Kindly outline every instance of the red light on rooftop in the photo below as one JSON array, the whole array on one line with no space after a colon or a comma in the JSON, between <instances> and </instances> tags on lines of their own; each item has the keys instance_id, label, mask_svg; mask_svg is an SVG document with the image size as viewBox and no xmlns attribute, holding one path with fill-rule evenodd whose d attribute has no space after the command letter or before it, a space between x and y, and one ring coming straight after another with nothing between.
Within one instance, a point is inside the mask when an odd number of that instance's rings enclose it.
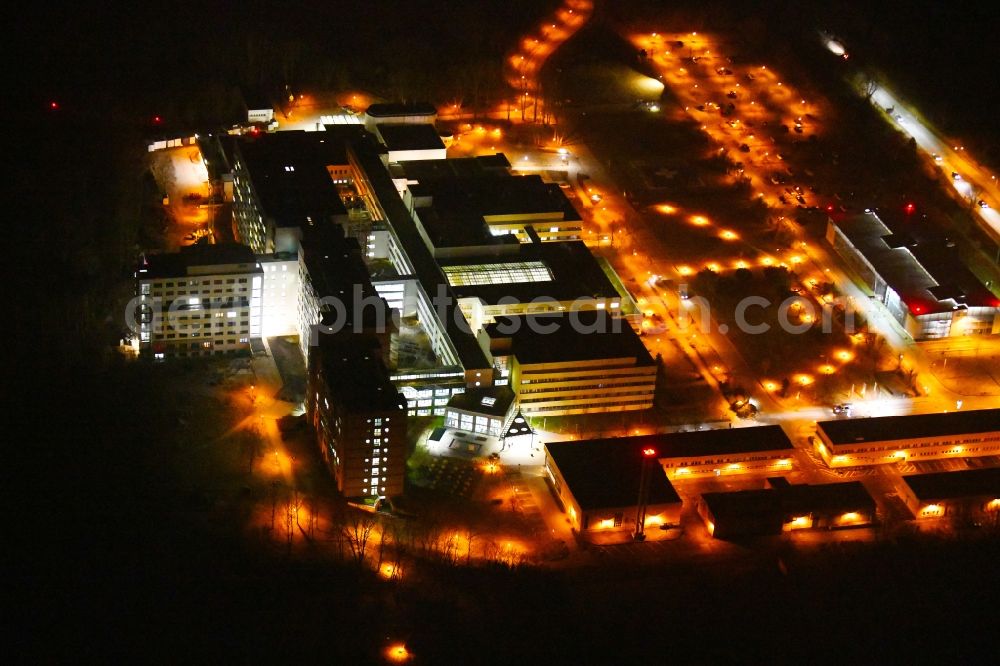
<instances>
[{"instance_id":1,"label":"red light on rooftop","mask_svg":"<svg viewBox=\"0 0 1000 666\"><path fill-rule=\"evenodd\" d=\"M161 116L157 115L153 117L153 122L158 124L162 122L162 120Z\"/></svg>"},{"instance_id":2,"label":"red light on rooftop","mask_svg":"<svg viewBox=\"0 0 1000 666\"><path fill-rule=\"evenodd\" d=\"M56 110L59 108L59 104L55 101L51 101L49 106L51 110Z\"/></svg>"},{"instance_id":3,"label":"red light on rooftop","mask_svg":"<svg viewBox=\"0 0 1000 666\"><path fill-rule=\"evenodd\" d=\"M911 202L910 202L905 205L905 210L907 214L912 214L915 210L915 205Z\"/></svg>"},{"instance_id":4,"label":"red light on rooftop","mask_svg":"<svg viewBox=\"0 0 1000 666\"><path fill-rule=\"evenodd\" d=\"M828 204L826 208L827 212L833 212L834 208L832 204Z\"/></svg>"},{"instance_id":5,"label":"red light on rooftop","mask_svg":"<svg viewBox=\"0 0 1000 666\"><path fill-rule=\"evenodd\" d=\"M645 457L655 457L656 455L656 450L652 448L645 448L641 451Z\"/></svg>"}]
</instances>

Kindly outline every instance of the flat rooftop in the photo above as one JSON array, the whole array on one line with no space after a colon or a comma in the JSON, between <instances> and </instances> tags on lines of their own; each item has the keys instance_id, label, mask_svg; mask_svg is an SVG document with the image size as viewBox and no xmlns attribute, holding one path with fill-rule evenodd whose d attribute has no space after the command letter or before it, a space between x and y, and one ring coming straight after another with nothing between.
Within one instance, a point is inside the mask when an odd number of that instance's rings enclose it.
<instances>
[{"instance_id":1,"label":"flat rooftop","mask_svg":"<svg viewBox=\"0 0 1000 666\"><path fill-rule=\"evenodd\" d=\"M484 155L472 157L450 158L442 160L414 160L401 164L395 164L389 167L394 177L405 178L415 181L481 177L489 175L502 175L509 174L511 164L502 152L491 155Z\"/></svg>"},{"instance_id":2,"label":"flat rooftop","mask_svg":"<svg viewBox=\"0 0 1000 666\"><path fill-rule=\"evenodd\" d=\"M956 434L968 434L992 432L1000 430L1000 409L988 409L950 412L946 413L849 419L822 421L817 423L817 427L833 445L841 445L935 437Z\"/></svg>"},{"instance_id":3,"label":"flat rooftop","mask_svg":"<svg viewBox=\"0 0 1000 666\"><path fill-rule=\"evenodd\" d=\"M236 143L238 152L245 164L263 210L281 226L295 226L303 224L309 218L317 220L346 214L346 209L342 203L327 167L347 165L346 136L336 132L318 132L289 131L240 136Z\"/></svg>"},{"instance_id":4,"label":"flat rooftop","mask_svg":"<svg viewBox=\"0 0 1000 666\"><path fill-rule=\"evenodd\" d=\"M979 497L1000 498L1000 468L984 468L964 471L932 473L902 477L918 499L925 500L937 500L958 499L968 497Z\"/></svg>"},{"instance_id":5,"label":"flat rooftop","mask_svg":"<svg viewBox=\"0 0 1000 666\"><path fill-rule=\"evenodd\" d=\"M566 301L587 297L594 298L617 299L619 294L594 256L582 241L519 244L515 253L476 255L438 259L458 298L476 297L488 304L497 304L501 298L516 298L521 302L543 299Z\"/></svg>"},{"instance_id":6,"label":"flat rooftop","mask_svg":"<svg viewBox=\"0 0 1000 666\"><path fill-rule=\"evenodd\" d=\"M514 393L509 387L503 386L474 389L468 389L463 393L452 396L448 403L448 407L457 409L500 417L506 416L515 397Z\"/></svg>"},{"instance_id":7,"label":"flat rooftop","mask_svg":"<svg viewBox=\"0 0 1000 666\"><path fill-rule=\"evenodd\" d=\"M389 151L429 150L445 148L443 141L435 128L432 124L388 123L376 125L376 131Z\"/></svg>"},{"instance_id":8,"label":"flat rooftop","mask_svg":"<svg viewBox=\"0 0 1000 666\"><path fill-rule=\"evenodd\" d=\"M325 381L339 403L356 412L373 412L389 410L406 410L406 399L398 393L381 358L381 350L377 339L371 336L351 334L347 335L324 335L319 337L319 344L312 353L318 353Z\"/></svg>"},{"instance_id":9,"label":"flat rooftop","mask_svg":"<svg viewBox=\"0 0 1000 666\"><path fill-rule=\"evenodd\" d=\"M875 502L861 482L851 482L814 485L792 485L769 489L703 493L702 500L720 523L725 520L737 521L746 516L757 514L770 515L781 519L814 513L828 515L855 511L874 512L876 507Z\"/></svg>"},{"instance_id":10,"label":"flat rooftop","mask_svg":"<svg viewBox=\"0 0 1000 666\"><path fill-rule=\"evenodd\" d=\"M438 293L438 286L443 284L445 296L449 297L445 306L434 310L464 369L490 368L491 364L468 326L460 326L458 320L463 317L457 310L457 303L447 281L420 235L419 231L382 161L372 138L368 135L352 141L349 148L385 213L387 225L397 239L411 265L414 275L428 296L434 298Z\"/></svg>"},{"instance_id":11,"label":"flat rooftop","mask_svg":"<svg viewBox=\"0 0 1000 666\"><path fill-rule=\"evenodd\" d=\"M401 171L415 200L419 217L434 247L461 247L497 243L489 225L533 225L543 232L552 224L581 221L579 214L558 184L544 182L539 175L510 175L506 158L501 162L467 159L425 160L409 162L402 166Z\"/></svg>"},{"instance_id":12,"label":"flat rooftop","mask_svg":"<svg viewBox=\"0 0 1000 666\"><path fill-rule=\"evenodd\" d=\"M259 271L256 257L248 246L232 243L223 244L196 244L181 247L178 252L172 253L143 255L140 259L137 270L139 279L144 280L168 277L180 277L189 275L192 269L213 267L219 269L212 274L247 273ZM194 270L198 274L205 274L206 270Z\"/></svg>"},{"instance_id":13,"label":"flat rooftop","mask_svg":"<svg viewBox=\"0 0 1000 666\"><path fill-rule=\"evenodd\" d=\"M889 210L880 210L846 218L836 223L844 234L893 290L897 292L912 314L919 315L950 311L958 307L997 307L1000 302L965 265L959 256L954 243L942 233L939 226L921 214Z\"/></svg>"},{"instance_id":14,"label":"flat rooftop","mask_svg":"<svg viewBox=\"0 0 1000 666\"><path fill-rule=\"evenodd\" d=\"M656 365L641 340L628 323L622 319L612 317L603 311L582 311L574 313L544 314L507 317L498 317L495 322L484 327L495 355L513 354L521 364L563 363L593 361L607 359L633 359L636 366Z\"/></svg>"},{"instance_id":15,"label":"flat rooftop","mask_svg":"<svg viewBox=\"0 0 1000 666\"><path fill-rule=\"evenodd\" d=\"M776 425L768 425L743 428L727 428L699 431L666 433L620 438L608 438L588 441L616 443L626 442L631 445L654 448L657 452L657 459L682 458L768 451L791 451L793 446L781 427Z\"/></svg>"},{"instance_id":16,"label":"flat rooftop","mask_svg":"<svg viewBox=\"0 0 1000 666\"><path fill-rule=\"evenodd\" d=\"M308 229L302 240L303 261L306 265L313 288L319 298L334 297L344 305L343 310L325 310L323 317L325 325L334 325L336 319L351 331L356 325L368 331L384 325L386 333L394 328L390 307L378 294L373 285L356 239L343 236L340 226L329 228L318 227Z\"/></svg>"},{"instance_id":17,"label":"flat rooftop","mask_svg":"<svg viewBox=\"0 0 1000 666\"><path fill-rule=\"evenodd\" d=\"M371 105L367 108L365 113L371 117L398 117L416 115L433 115L437 113L436 107L429 103L424 102L406 103L397 103L376 103Z\"/></svg>"},{"instance_id":18,"label":"flat rooftop","mask_svg":"<svg viewBox=\"0 0 1000 666\"><path fill-rule=\"evenodd\" d=\"M545 443L545 450L555 464L581 509L585 511L599 509L635 506L638 500L638 493L643 461L642 443L635 438ZM651 463L649 497L649 505L681 503L680 498L669 481L660 465Z\"/></svg>"}]
</instances>

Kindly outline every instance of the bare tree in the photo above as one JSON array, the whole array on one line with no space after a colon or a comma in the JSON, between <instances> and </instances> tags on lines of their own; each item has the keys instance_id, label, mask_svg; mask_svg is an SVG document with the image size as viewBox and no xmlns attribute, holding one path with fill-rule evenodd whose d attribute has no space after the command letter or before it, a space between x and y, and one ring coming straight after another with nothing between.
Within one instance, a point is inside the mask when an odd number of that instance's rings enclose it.
<instances>
[{"instance_id":1,"label":"bare tree","mask_svg":"<svg viewBox=\"0 0 1000 666\"><path fill-rule=\"evenodd\" d=\"M861 91L866 101L871 102L874 95L879 89L879 85L876 79L870 75L866 75L862 83Z\"/></svg>"},{"instance_id":2,"label":"bare tree","mask_svg":"<svg viewBox=\"0 0 1000 666\"><path fill-rule=\"evenodd\" d=\"M274 532L275 522L277 510L277 496L278 482L274 480L270 485L270 491L272 503L271 518L271 524L270 528L272 533Z\"/></svg>"},{"instance_id":3,"label":"bare tree","mask_svg":"<svg viewBox=\"0 0 1000 666\"><path fill-rule=\"evenodd\" d=\"M263 449L263 439L257 426L252 426L251 428L240 431L236 438L242 455L246 461L248 474L252 473L253 466Z\"/></svg>"},{"instance_id":4,"label":"bare tree","mask_svg":"<svg viewBox=\"0 0 1000 666\"><path fill-rule=\"evenodd\" d=\"M294 534L296 529L301 530L299 523L299 512L303 505L303 501L297 491L293 490L292 496L285 509L284 523L286 534L286 542L289 554L291 551L294 539Z\"/></svg>"},{"instance_id":5,"label":"bare tree","mask_svg":"<svg viewBox=\"0 0 1000 666\"><path fill-rule=\"evenodd\" d=\"M473 541L484 533L483 531L472 525L467 525L463 531L464 535L467 540L466 557L466 564L471 566L473 547Z\"/></svg>"},{"instance_id":6,"label":"bare tree","mask_svg":"<svg viewBox=\"0 0 1000 666\"><path fill-rule=\"evenodd\" d=\"M309 515L308 520L308 524L306 532L309 539L311 540L315 539L315 534L318 521L318 509L317 504L314 498L311 498L308 503L308 511Z\"/></svg>"},{"instance_id":7,"label":"bare tree","mask_svg":"<svg viewBox=\"0 0 1000 666\"><path fill-rule=\"evenodd\" d=\"M459 557L459 533L452 533L441 538L438 550L439 555L447 564L452 565L457 564Z\"/></svg>"},{"instance_id":8,"label":"bare tree","mask_svg":"<svg viewBox=\"0 0 1000 666\"><path fill-rule=\"evenodd\" d=\"M376 571L380 571L383 563L386 549L389 539L389 533L392 531L389 525L383 520L379 524L379 537L376 567L375 565Z\"/></svg>"},{"instance_id":9,"label":"bare tree","mask_svg":"<svg viewBox=\"0 0 1000 666\"><path fill-rule=\"evenodd\" d=\"M365 558L369 540L378 522L376 518L369 514L359 512L348 518L343 527L343 533L350 550L353 559L359 567L363 564Z\"/></svg>"},{"instance_id":10,"label":"bare tree","mask_svg":"<svg viewBox=\"0 0 1000 666\"><path fill-rule=\"evenodd\" d=\"M869 329L865 331L863 336L862 349L865 354L869 357L872 363L872 373L874 374L877 369L879 360L881 353L885 346L886 342L884 338Z\"/></svg>"},{"instance_id":11,"label":"bare tree","mask_svg":"<svg viewBox=\"0 0 1000 666\"><path fill-rule=\"evenodd\" d=\"M972 184L970 184L966 195L966 201L970 212L974 213L979 206L979 202L981 199L983 192L983 188Z\"/></svg>"}]
</instances>

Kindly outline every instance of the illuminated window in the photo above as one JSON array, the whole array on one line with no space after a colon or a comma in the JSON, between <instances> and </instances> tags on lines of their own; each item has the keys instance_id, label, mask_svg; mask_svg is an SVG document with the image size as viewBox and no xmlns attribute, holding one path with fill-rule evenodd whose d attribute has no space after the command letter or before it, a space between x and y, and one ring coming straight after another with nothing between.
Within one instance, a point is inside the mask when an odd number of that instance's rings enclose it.
<instances>
[{"instance_id":1,"label":"illuminated window","mask_svg":"<svg viewBox=\"0 0 1000 666\"><path fill-rule=\"evenodd\" d=\"M455 266L444 266L442 269L451 286L460 286L544 282L552 281L553 277L548 267L542 261L531 261L527 262L519 262Z\"/></svg>"}]
</instances>

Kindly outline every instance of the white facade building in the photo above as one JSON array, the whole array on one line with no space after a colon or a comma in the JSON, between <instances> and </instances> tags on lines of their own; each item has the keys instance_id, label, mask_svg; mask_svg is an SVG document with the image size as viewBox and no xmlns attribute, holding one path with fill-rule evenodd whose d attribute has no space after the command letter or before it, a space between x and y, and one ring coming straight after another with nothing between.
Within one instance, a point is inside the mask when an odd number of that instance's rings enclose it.
<instances>
[{"instance_id":1,"label":"white facade building","mask_svg":"<svg viewBox=\"0 0 1000 666\"><path fill-rule=\"evenodd\" d=\"M262 336L263 272L252 252L243 245L197 245L185 247L178 253L144 256L136 270L138 304L135 312L139 335L139 353L150 354L155 358L202 356L250 351L250 339Z\"/></svg>"},{"instance_id":2,"label":"white facade building","mask_svg":"<svg viewBox=\"0 0 1000 666\"><path fill-rule=\"evenodd\" d=\"M298 303L300 287L299 262L297 255L280 253L272 255L260 255L258 259L263 273L263 291L262 334L266 337L298 334Z\"/></svg>"}]
</instances>

